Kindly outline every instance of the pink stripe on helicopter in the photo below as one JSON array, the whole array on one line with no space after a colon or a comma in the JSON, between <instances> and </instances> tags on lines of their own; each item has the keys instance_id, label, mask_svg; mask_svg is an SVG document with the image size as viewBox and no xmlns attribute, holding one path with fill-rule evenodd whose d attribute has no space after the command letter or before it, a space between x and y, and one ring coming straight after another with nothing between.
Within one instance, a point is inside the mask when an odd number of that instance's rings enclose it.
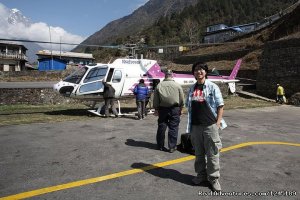
<instances>
[{"instance_id":1,"label":"pink stripe on helicopter","mask_svg":"<svg viewBox=\"0 0 300 200\"><path fill-rule=\"evenodd\" d=\"M165 76L166 75L162 72L161 71L161 67L157 64L159 63L155 63L147 72L147 75L149 75L149 77L154 78L164 78ZM194 78L194 76L189 74L179 74L173 73L173 77L176 78Z\"/></svg>"},{"instance_id":2,"label":"pink stripe on helicopter","mask_svg":"<svg viewBox=\"0 0 300 200\"><path fill-rule=\"evenodd\" d=\"M155 78L162 78L164 77L164 73L160 71L162 70L161 69L159 65L157 64L159 63L155 63L146 73L148 75L150 76L148 77Z\"/></svg>"}]
</instances>

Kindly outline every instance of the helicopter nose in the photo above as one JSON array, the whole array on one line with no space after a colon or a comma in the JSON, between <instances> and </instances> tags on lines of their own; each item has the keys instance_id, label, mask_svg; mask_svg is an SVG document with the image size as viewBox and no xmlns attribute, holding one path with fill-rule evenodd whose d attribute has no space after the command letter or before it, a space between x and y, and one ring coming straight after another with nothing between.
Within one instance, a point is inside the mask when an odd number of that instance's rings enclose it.
<instances>
[{"instance_id":1,"label":"helicopter nose","mask_svg":"<svg viewBox=\"0 0 300 200\"><path fill-rule=\"evenodd\" d=\"M53 85L53 90L58 93L59 89L58 91L58 83L57 83Z\"/></svg>"},{"instance_id":2,"label":"helicopter nose","mask_svg":"<svg viewBox=\"0 0 300 200\"><path fill-rule=\"evenodd\" d=\"M59 82L53 85L53 89L55 92L59 93L60 87L61 89L62 81Z\"/></svg>"}]
</instances>

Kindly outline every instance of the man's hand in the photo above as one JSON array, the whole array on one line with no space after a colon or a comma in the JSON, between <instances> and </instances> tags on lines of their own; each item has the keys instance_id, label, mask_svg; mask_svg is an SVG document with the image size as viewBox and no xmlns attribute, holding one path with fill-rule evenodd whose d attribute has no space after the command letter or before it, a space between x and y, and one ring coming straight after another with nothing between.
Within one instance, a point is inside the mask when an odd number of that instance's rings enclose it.
<instances>
[{"instance_id":1,"label":"man's hand","mask_svg":"<svg viewBox=\"0 0 300 200\"><path fill-rule=\"evenodd\" d=\"M159 114L158 110L155 110L153 115L156 116L160 115Z\"/></svg>"},{"instance_id":2,"label":"man's hand","mask_svg":"<svg viewBox=\"0 0 300 200\"><path fill-rule=\"evenodd\" d=\"M216 124L218 129L220 129L221 125L221 122L217 122Z\"/></svg>"},{"instance_id":3,"label":"man's hand","mask_svg":"<svg viewBox=\"0 0 300 200\"><path fill-rule=\"evenodd\" d=\"M224 106L222 105L223 106L219 106L217 110L217 122L216 124L218 128L219 130L221 126L222 115L223 117Z\"/></svg>"}]
</instances>

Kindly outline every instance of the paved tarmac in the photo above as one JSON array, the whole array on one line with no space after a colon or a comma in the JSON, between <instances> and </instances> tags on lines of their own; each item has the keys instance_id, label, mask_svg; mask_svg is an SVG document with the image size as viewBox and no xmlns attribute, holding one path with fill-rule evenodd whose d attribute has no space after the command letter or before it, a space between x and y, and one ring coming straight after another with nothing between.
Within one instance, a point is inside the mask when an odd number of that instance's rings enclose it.
<instances>
[{"instance_id":1,"label":"paved tarmac","mask_svg":"<svg viewBox=\"0 0 300 200\"><path fill-rule=\"evenodd\" d=\"M116 119L110 118L93 117L88 121L78 121L55 123L39 123L27 125L0 126L0 199L26 198L35 199L108 199L144 200L163 199L169 200L200 199L300 199L300 107L284 105L274 107L250 109L225 110L224 117L229 126L222 133L223 149L221 155L221 177L220 181L223 191L222 196L213 196L208 185L196 186L192 185L191 180L195 174L193 167L193 156L177 151L173 153L163 152L155 150L156 116L149 116L144 120L139 121L129 117ZM180 134L185 132L186 116L183 114L180 129Z\"/></svg>"}]
</instances>

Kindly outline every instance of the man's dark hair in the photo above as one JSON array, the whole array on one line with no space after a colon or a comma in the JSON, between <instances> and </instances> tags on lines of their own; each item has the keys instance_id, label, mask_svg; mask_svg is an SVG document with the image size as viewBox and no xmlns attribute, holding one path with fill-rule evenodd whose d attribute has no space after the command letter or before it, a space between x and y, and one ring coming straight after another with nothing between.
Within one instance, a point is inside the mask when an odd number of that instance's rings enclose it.
<instances>
[{"instance_id":1,"label":"man's dark hair","mask_svg":"<svg viewBox=\"0 0 300 200\"><path fill-rule=\"evenodd\" d=\"M194 74L195 68L198 67L199 67L205 70L206 71L206 75L205 78L207 78L208 68L207 64L200 61L199 61L195 63L194 63L192 67L192 74Z\"/></svg>"}]
</instances>

